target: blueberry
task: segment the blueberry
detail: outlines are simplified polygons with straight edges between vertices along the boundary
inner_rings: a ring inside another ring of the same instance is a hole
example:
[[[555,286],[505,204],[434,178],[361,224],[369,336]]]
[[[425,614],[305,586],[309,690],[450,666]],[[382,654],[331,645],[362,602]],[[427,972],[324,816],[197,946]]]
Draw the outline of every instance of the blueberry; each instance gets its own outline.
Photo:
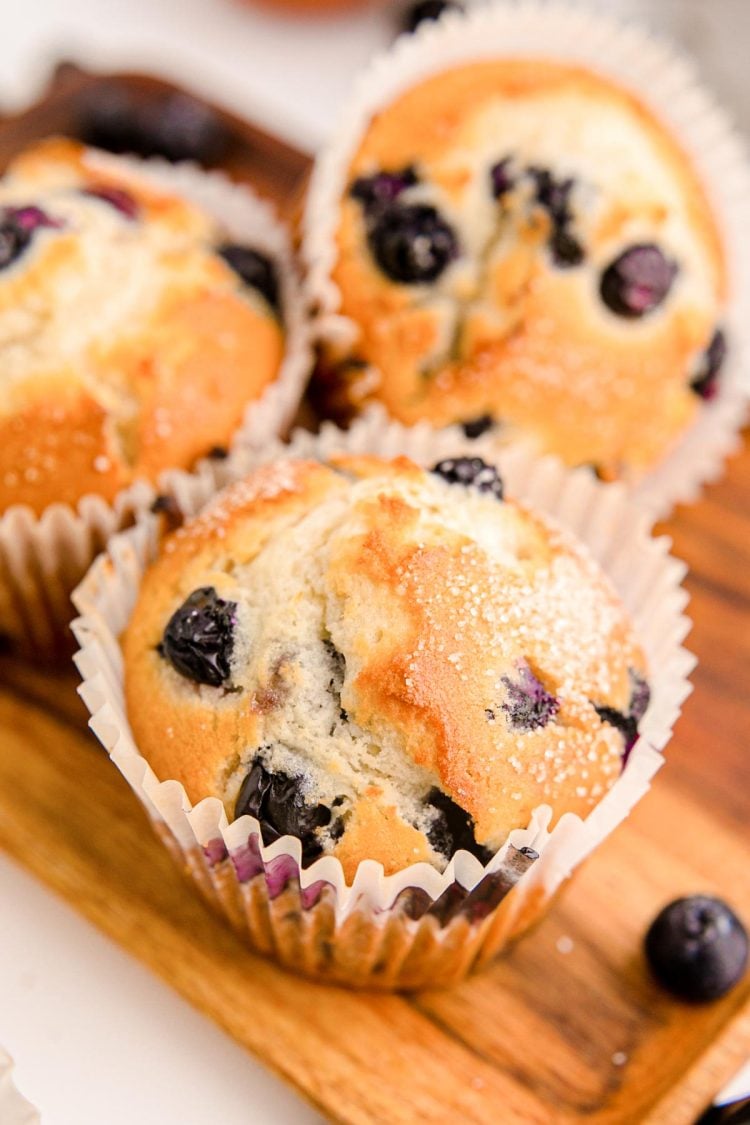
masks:
[[[226,446],[214,445],[208,451],[206,455],[209,459],[213,460],[222,461],[228,459],[229,455],[229,451]]]
[[[550,246],[554,263],[561,268],[577,267],[584,259],[584,251],[579,241],[564,227],[559,227],[554,230],[550,242]]]
[[[623,767],[627,762],[629,755],[638,737],[638,725],[648,707],[650,700],[650,689],[646,680],[637,672],[633,669],[629,669],[629,673],[631,688],[631,694],[627,712],[623,713],[612,707],[595,705],[595,709],[601,720],[613,726],[621,732],[625,741],[623,761]]]
[[[391,280],[406,284],[428,283],[436,280],[458,254],[458,244],[454,231],[432,206],[423,204],[405,205],[396,204],[377,210],[368,226],[367,236],[370,249],[378,265]]]
[[[279,311],[279,282],[275,264],[266,256],[248,247],[236,244],[225,244],[218,248],[218,253],[245,284],[257,290],[274,310]]]
[[[453,11],[458,12],[464,12],[464,5],[456,0],[419,0],[407,8],[404,14],[402,23],[403,31],[407,33],[413,33],[419,25],[425,22],[438,20],[447,12]]]
[[[143,155],[160,155],[171,161],[192,160],[202,164],[216,163],[226,151],[228,140],[226,129],[214,110],[197,99],[182,93],[176,93],[145,104],[140,112],[139,129],[144,148],[150,148],[151,152]]]
[[[132,195],[123,189],[113,186],[105,186],[101,186],[84,189],[83,194],[102,201],[110,205],[118,211],[126,218],[130,220],[137,219],[139,212],[139,207]]]
[[[659,248],[652,244],[642,244],[630,247],[611,263],[603,273],[600,286],[600,294],[603,301],[612,312],[627,318],[639,318],[653,311],[661,305],[667,296],[678,271],[676,264],[668,260]]]
[[[433,786],[426,798],[426,803],[438,811],[426,833],[433,848],[448,859],[459,850],[467,850],[485,864],[489,861],[494,853],[476,842],[474,831],[474,823],[472,817],[439,788]]]
[[[726,355],[727,347],[725,334],[721,329],[717,329],[712,338],[708,348],[702,357],[699,370],[697,374],[690,384],[691,389],[702,398],[708,400],[712,399],[717,395],[719,377]]]
[[[478,438],[491,429],[495,424],[495,420],[491,414],[484,414],[473,419],[461,423],[461,427],[466,437],[473,440]]]
[[[494,164],[490,170],[491,189],[493,198],[498,199],[500,198],[515,186],[515,179],[510,170],[512,158],[507,157]]]
[[[501,679],[507,690],[506,698],[502,705],[502,709],[506,714],[511,727],[516,730],[529,731],[544,727],[553,720],[559,709],[560,703],[551,693],[547,692],[542,683],[533,672],[526,661],[519,663],[519,675],[515,681],[506,676]]]
[[[220,159],[227,147],[228,137],[224,125],[213,110],[196,99],[181,93],[160,94],[145,101],[134,98],[126,87],[117,82],[97,86],[94,98],[82,106],[78,133],[86,143],[117,153],[130,152],[143,156],[160,155],[171,161],[194,160],[200,163],[213,163]]]
[[[571,218],[569,198],[575,182],[572,178],[562,179],[557,179],[548,169],[536,167],[529,167],[528,174],[534,182],[536,202],[547,210],[555,225],[562,225],[568,222]]]
[[[163,517],[166,525],[169,529],[175,529],[183,524],[184,518],[182,511],[176,499],[172,496],[164,494],[158,494],[149,508],[152,513]]]
[[[292,777],[280,771],[269,772],[260,761],[256,760],[242,783],[235,806],[235,818],[249,813],[259,821],[265,844],[269,844],[283,836],[290,835],[301,839],[303,861],[309,863],[323,852],[317,831],[331,822],[331,810],[323,805],[308,805],[300,790],[300,777]]]
[[[478,457],[461,457],[444,459],[437,463],[431,471],[440,476],[449,483],[473,487],[480,492],[492,494],[497,500],[502,500],[504,493],[502,480],[496,468]]]
[[[40,228],[57,229],[61,226],[60,222],[53,219],[38,207],[30,205],[23,207],[11,207],[0,210],[0,269],[8,267],[22,254],[31,241],[35,231]]]
[[[363,204],[365,208],[371,208],[390,205],[404,191],[418,182],[417,176],[413,167],[408,166],[401,170],[394,172],[380,172],[368,177],[360,177],[354,181],[350,189],[350,196]]]
[[[158,651],[181,675],[198,683],[218,687],[229,683],[236,604],[219,598],[213,586],[196,589],[175,612],[167,624]]]
[[[658,981],[668,990],[684,1000],[707,1001],[717,999],[729,991],[742,977],[748,960],[748,936],[740,920],[725,903],[715,897],[696,895],[675,900],[659,913],[648,930],[645,941],[645,950],[651,968]]]

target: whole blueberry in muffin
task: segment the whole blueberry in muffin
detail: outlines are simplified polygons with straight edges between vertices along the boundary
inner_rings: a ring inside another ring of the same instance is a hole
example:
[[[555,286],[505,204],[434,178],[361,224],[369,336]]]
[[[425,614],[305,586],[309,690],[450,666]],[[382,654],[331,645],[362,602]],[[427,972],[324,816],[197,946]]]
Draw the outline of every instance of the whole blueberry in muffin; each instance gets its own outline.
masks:
[[[567,811],[586,815],[620,775],[625,749],[619,717],[636,728],[645,708],[645,661],[615,594],[589,557],[539,517],[504,495],[497,470],[479,459],[445,459],[431,472],[410,462],[341,455],[326,463],[280,459],[220,494],[200,515],[168,536],[145,579],[123,642],[128,714],[140,749],[159,778],[180,780],[193,802],[219,797],[230,820],[247,817],[247,832],[259,831],[265,844],[289,837],[298,840],[303,865],[329,853],[339,858],[350,878],[363,858],[378,860],[389,873],[421,860],[442,870],[457,851],[467,851],[485,864],[539,805],[550,804],[555,819]]]

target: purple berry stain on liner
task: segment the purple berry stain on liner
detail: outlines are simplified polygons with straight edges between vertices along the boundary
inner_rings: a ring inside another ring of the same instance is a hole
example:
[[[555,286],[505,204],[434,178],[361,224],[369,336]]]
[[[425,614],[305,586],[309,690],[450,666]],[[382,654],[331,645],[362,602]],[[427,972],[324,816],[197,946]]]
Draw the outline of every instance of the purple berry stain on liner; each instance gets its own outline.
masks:
[[[223,840],[218,837],[209,841],[203,848],[204,855],[207,861],[210,866],[216,866],[225,860],[228,856],[228,852]]]
[[[248,844],[239,847],[230,853],[230,858],[234,867],[237,878],[240,883],[247,883],[265,871],[260,852],[259,842],[257,835],[253,835],[248,839]]]
[[[116,186],[104,185],[82,189],[82,194],[106,203],[122,214],[127,219],[133,221],[138,218],[140,211],[139,205],[130,193]]]
[[[10,266],[20,256],[30,243],[35,232],[40,229],[61,229],[64,224],[48,215],[37,206],[30,205],[22,207],[8,207],[0,210],[0,269]]]
[[[544,727],[553,720],[559,710],[560,704],[556,697],[547,691],[526,661],[521,661],[518,666],[518,677],[514,680],[506,676],[501,679],[507,690],[506,698],[501,705],[512,728],[521,731],[529,731]]]
[[[669,261],[659,247],[653,244],[638,244],[627,249],[607,267],[602,276],[600,287],[600,295],[605,305],[614,313],[625,318],[638,319],[656,310],[665,300],[678,273],[677,263]]]

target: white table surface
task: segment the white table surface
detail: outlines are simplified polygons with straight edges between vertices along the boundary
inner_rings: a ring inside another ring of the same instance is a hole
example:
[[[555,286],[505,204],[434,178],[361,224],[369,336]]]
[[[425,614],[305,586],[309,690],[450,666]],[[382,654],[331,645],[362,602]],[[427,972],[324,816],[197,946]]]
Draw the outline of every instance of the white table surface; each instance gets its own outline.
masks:
[[[206,1125],[303,1125],[321,1120],[300,1099],[204,1017],[37,882],[0,854],[0,1042],[15,1059],[17,1087],[41,1109],[43,1125]],[[327,133],[352,79],[373,52],[393,40],[394,7],[323,20],[278,18],[232,0],[2,0],[2,49],[0,53],[0,113],[22,107],[42,90],[51,64],[65,57],[101,70],[134,67],[180,81],[312,151]],[[686,45],[701,52],[704,69],[741,118],[749,118],[745,55],[750,36],[750,0],[598,0],[597,5],[655,19]]]

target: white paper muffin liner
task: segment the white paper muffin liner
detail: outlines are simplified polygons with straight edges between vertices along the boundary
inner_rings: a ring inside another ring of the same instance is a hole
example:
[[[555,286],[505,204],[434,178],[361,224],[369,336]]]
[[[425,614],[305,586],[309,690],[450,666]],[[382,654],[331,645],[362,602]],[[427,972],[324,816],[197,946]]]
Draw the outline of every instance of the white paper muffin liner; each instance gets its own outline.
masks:
[[[585,820],[565,813],[550,832],[552,808],[539,806],[525,829],[517,829],[485,868],[469,852],[457,852],[443,874],[424,862],[387,876],[378,862],[363,860],[348,886],[339,860],[327,855],[302,870],[300,842],[289,836],[262,847],[257,821],[248,814],[229,824],[220,800],[210,797],[193,806],[178,781],[157,779],[135,745],[124,708],[122,655],[118,641],[136,602],[142,573],[158,549],[159,523],[151,514],[140,518],[137,526],[115,537],[72,596],[81,615],[72,626],[81,648],[75,659],[83,680],[80,692],[92,715],[91,726],[144,805],[161,839],[211,902],[259,949],[291,968],[317,978],[355,986],[408,988],[451,983],[495,954],[538,917],[571,871],[627,814],[648,789],[690,686],[687,678],[696,661],[681,645],[691,625],[683,613],[688,598],[680,583],[686,567],[668,554],[668,540],[649,538],[647,517],[631,503],[621,485],[601,485],[586,470],[566,471],[555,459],[534,460],[520,450],[506,450],[498,463],[511,495],[538,509],[577,535],[603,567],[622,597],[647,656],[652,695],[638,741],[619,780]],[[455,428],[435,432],[425,425],[409,429],[388,421],[382,412],[356,422],[348,432],[326,424],[318,436],[297,430],[289,445],[242,452],[227,469],[228,476],[240,475],[280,455],[325,458],[335,451],[409,456],[427,467],[440,458],[467,451],[467,439]],[[211,495],[208,482],[193,478],[180,499],[186,516],[194,515]],[[541,853],[534,863],[518,853],[524,846]],[[471,449],[484,454],[481,438]]]
[[[308,298],[317,315],[315,330],[318,340],[341,344],[356,338],[356,325],[340,313],[341,295],[331,276],[336,260],[335,236],[349,165],[374,113],[407,89],[436,72],[474,60],[509,57],[554,59],[581,65],[631,90],[666,124],[691,159],[703,183],[723,236],[730,284],[730,300],[723,319],[729,346],[716,401],[702,403],[695,423],[648,474],[629,487],[637,500],[656,518],[666,517],[677,503],[696,500],[704,484],[720,476],[727,457],[737,448],[750,392],[750,168],[744,142],[727,114],[702,84],[694,64],[666,42],[645,28],[622,23],[592,6],[568,0],[521,0],[473,8],[468,15],[448,13],[439,21],[425,22],[413,36],[401,36],[392,48],[377,56],[360,78],[331,138],[317,157],[308,190],[302,251],[306,266]],[[502,444],[519,443],[524,439],[508,438]]]
[[[158,494],[172,495],[184,487],[184,477],[194,475],[211,482],[221,475],[219,463],[206,459],[195,466],[190,474],[178,469],[163,472],[156,485],[140,480],[121,491],[111,503],[96,495],[85,496],[76,506],[53,504],[38,516],[28,506],[14,505],[0,515],[0,635],[8,636],[20,650],[51,657],[69,638],[69,623],[73,615],[70,593],[111,536],[132,522],[138,512],[147,510]],[[217,171],[208,172],[191,163],[172,165],[160,159],[144,160],[98,154],[92,159],[99,167],[130,170],[156,187],[183,195],[217,219],[232,239],[249,242],[278,262],[285,333],[285,354],[277,377],[257,400],[250,403],[232,445],[254,446],[286,432],[297,411],[311,365],[309,330],[288,233],[271,206],[246,186],[236,184]]]
[[[41,1119],[38,1110],[20,1094],[13,1082],[13,1060],[0,1046],[0,1122],[4,1125],[38,1125]]]

